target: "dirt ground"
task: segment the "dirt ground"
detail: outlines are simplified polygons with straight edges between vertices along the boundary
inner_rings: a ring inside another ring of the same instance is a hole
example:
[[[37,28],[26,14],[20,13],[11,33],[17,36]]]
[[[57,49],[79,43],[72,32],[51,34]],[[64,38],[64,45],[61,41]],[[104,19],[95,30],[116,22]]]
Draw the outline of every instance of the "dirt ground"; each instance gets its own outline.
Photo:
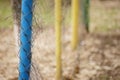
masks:
[[[14,78],[18,76],[17,73],[18,73],[17,69],[17,65],[18,59],[17,54],[15,52],[15,47],[14,40],[15,42],[12,32],[11,28],[10,30],[8,29],[3,29],[1,30],[0,31],[0,80],[14,80]]]
[[[69,45],[69,41],[67,37],[68,36],[63,37],[63,52],[62,57],[63,63],[63,74],[65,79],[70,80],[120,80],[120,62],[119,64],[120,58],[120,31],[116,31],[118,30],[106,33],[92,33],[86,36],[86,38],[81,42],[80,43],[77,51],[73,51],[68,47]],[[55,57],[54,48],[55,50],[54,40],[52,39],[56,38],[53,36],[49,37],[48,34],[51,35],[55,32],[53,31],[55,30],[49,29],[37,34],[39,35],[36,36],[40,38],[36,38],[33,43],[34,44],[33,49],[33,60],[32,71],[31,76],[32,80],[40,80],[40,78],[43,78],[45,80],[54,80],[55,68]],[[18,69],[17,71],[18,63],[18,57],[16,52],[15,51],[14,37],[11,29],[7,29],[3,30],[0,30],[0,55],[0,80],[17,80],[18,74]],[[44,40],[43,42],[41,41]]]

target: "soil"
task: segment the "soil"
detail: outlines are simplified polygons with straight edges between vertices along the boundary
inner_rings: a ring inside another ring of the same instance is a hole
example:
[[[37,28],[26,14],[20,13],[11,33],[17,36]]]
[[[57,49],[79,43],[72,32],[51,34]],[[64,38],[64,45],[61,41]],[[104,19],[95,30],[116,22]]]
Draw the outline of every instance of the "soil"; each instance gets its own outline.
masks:
[[[17,68],[18,64],[16,63],[18,63],[18,59],[17,55],[15,51],[14,37],[11,29],[1,29],[0,32],[0,80],[14,80],[16,79],[14,78],[18,76],[18,72]]]
[[[82,41],[80,41],[78,49],[75,51],[71,50],[70,45],[69,46],[70,41],[69,40],[70,36],[66,36],[70,33],[65,33],[65,34],[63,38],[63,47],[62,52],[63,50],[62,56],[63,74],[63,78],[67,80],[120,80],[120,35],[120,31],[119,31],[115,30],[117,31],[112,31],[105,33],[91,33],[87,35],[86,36]],[[31,73],[31,79],[34,80],[43,80],[41,79],[48,80],[54,80],[56,68],[55,70],[55,63],[56,65],[55,58],[55,51],[54,39],[55,41],[54,30],[52,29],[46,29],[37,34],[37,35],[33,42],[33,46],[32,50],[33,54],[32,63],[33,63]],[[0,80],[17,80],[18,74],[18,68],[17,70],[18,64],[18,57],[16,52],[14,36],[13,31],[12,29],[2,29],[4,30],[0,30],[0,74]],[[50,34],[50,38],[49,36]]]

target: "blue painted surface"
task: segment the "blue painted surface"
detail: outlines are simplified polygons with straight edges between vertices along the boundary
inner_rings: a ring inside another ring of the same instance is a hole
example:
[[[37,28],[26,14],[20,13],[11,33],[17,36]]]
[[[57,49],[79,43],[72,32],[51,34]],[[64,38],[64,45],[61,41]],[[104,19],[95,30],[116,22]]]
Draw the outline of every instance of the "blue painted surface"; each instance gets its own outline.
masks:
[[[32,56],[31,51],[31,45],[32,31],[32,9],[33,5],[32,7],[33,3],[33,0],[22,0],[22,8],[21,13],[22,11],[21,20],[21,24],[20,39],[20,44],[21,42],[20,47],[20,52],[19,56],[20,60],[19,67],[19,76],[18,80],[30,80],[30,74],[31,60],[31,54]]]

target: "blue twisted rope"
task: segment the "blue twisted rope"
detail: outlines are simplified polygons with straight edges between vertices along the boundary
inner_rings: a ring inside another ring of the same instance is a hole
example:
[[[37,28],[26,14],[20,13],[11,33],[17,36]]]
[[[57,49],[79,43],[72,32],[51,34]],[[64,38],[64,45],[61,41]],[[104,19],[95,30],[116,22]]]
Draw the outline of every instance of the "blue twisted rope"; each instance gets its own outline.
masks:
[[[21,24],[20,39],[20,52],[19,56],[20,60],[19,67],[19,76],[18,80],[28,80],[30,79],[30,75],[31,61],[31,45],[32,31],[32,14],[33,0],[22,0],[22,8],[21,13],[22,11],[21,20]]]

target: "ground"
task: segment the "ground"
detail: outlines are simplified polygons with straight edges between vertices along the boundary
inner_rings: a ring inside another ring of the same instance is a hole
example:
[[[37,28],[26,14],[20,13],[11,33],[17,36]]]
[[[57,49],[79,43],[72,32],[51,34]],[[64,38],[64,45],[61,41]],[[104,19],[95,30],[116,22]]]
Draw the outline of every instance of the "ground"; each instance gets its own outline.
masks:
[[[63,63],[63,72],[64,78],[66,78],[68,80],[93,80],[120,80],[120,62],[119,64],[120,58],[120,32],[119,30],[117,31],[118,30],[106,33],[98,33],[94,34],[92,33],[86,36],[86,37],[81,43],[80,41],[79,47],[77,51],[71,51],[69,47],[66,45],[69,45],[69,40],[66,40],[69,38],[63,37],[63,47],[63,52],[62,57]],[[43,78],[45,80],[54,80],[55,68],[55,58],[54,47],[55,49],[54,42],[54,36],[48,37],[48,33],[50,35],[54,33],[54,31],[53,29],[50,29],[43,31],[36,36],[40,38],[36,38],[33,44],[34,44],[33,53],[33,59],[32,74],[31,72],[32,78],[34,80],[40,80],[40,78]],[[17,80],[18,72],[17,68],[18,66],[18,57],[16,52],[15,51],[14,37],[11,29],[6,29],[4,30],[0,30],[0,55],[0,80]],[[48,39],[46,40],[41,43],[41,41],[45,39],[46,38]],[[40,41],[36,43],[37,40],[39,40]],[[46,33],[47,31],[47,35]]]
[[[18,59],[17,58],[17,54],[15,54],[15,49],[14,38],[12,32],[12,30],[11,29],[7,29],[6,31],[6,29],[2,29],[1,31],[0,29],[0,35],[1,33],[0,38],[0,80],[14,80],[15,76],[17,77],[18,76],[17,73],[18,73],[17,69],[17,65]]]

